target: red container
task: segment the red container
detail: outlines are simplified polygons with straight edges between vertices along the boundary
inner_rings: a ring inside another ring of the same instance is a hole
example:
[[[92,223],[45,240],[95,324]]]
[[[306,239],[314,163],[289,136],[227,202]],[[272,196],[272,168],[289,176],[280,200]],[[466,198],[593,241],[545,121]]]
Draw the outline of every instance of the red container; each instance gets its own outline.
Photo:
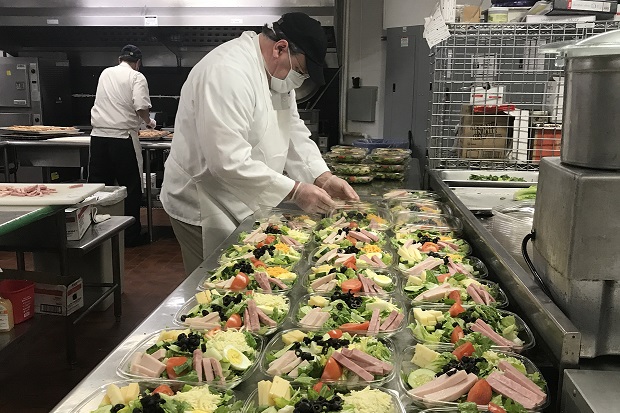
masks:
[[[1,296],[10,300],[13,307],[14,319],[14,323],[17,324],[27,320],[34,316],[34,282],[25,280],[0,280],[0,296]]]

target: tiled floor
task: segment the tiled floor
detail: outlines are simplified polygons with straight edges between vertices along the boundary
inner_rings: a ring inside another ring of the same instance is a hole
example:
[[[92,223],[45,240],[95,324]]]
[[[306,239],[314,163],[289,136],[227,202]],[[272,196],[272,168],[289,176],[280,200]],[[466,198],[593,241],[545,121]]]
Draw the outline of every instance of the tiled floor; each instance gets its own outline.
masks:
[[[77,325],[77,365],[71,368],[66,362],[63,318],[50,316],[39,319],[23,341],[0,353],[0,413],[39,413],[48,412],[165,298],[184,280],[184,274],[180,249],[169,225],[168,218],[163,210],[155,210],[154,218],[156,239],[152,244],[125,250],[125,270],[123,304],[123,315],[119,324],[115,323],[112,306],[105,311],[91,313]],[[15,268],[14,254],[0,253],[0,268]]]

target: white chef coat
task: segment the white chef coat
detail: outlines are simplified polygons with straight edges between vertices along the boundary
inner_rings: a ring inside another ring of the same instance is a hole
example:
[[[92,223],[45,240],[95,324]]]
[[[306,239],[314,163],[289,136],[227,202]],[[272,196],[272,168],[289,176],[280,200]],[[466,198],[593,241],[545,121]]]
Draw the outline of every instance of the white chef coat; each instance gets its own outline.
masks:
[[[175,124],[175,134],[170,154],[166,162],[161,198],[165,210],[171,217],[191,225],[202,225],[204,231],[215,227],[220,230],[220,236],[235,229],[235,221],[240,221],[262,206],[276,206],[292,191],[295,181],[312,182],[328,169],[316,145],[310,138],[310,132],[298,115],[293,91],[286,96],[270,91],[256,32],[244,32],[241,36],[216,48],[204,57],[191,71],[182,89]],[[288,104],[288,109],[274,110],[274,102]],[[285,169],[290,178],[283,175]]]
[[[104,69],[99,78],[94,105],[91,112],[92,135],[102,137],[116,137],[125,138],[131,133],[136,134],[140,127],[142,120],[137,114],[137,110],[148,110],[151,106],[147,81],[143,74],[133,69],[125,62],[121,62],[119,65]]]

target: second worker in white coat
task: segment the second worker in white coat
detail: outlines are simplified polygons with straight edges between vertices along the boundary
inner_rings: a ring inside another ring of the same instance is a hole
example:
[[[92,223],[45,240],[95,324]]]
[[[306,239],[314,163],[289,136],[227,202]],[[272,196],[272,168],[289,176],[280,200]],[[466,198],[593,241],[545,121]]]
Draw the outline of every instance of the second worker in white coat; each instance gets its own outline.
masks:
[[[262,206],[275,206],[290,199],[306,212],[327,212],[333,205],[333,198],[359,200],[357,194],[346,182],[330,173],[297,110],[294,91],[308,77],[318,85],[324,84],[323,67],[327,46],[325,34],[319,22],[302,13],[287,13],[271,27],[264,26],[261,34],[246,31],[238,38],[221,45],[206,55],[192,70],[182,88],[175,124],[174,138],[170,154],[166,162],[161,198],[164,208],[170,216],[174,232],[181,246],[186,274],[191,273],[244,219]]]

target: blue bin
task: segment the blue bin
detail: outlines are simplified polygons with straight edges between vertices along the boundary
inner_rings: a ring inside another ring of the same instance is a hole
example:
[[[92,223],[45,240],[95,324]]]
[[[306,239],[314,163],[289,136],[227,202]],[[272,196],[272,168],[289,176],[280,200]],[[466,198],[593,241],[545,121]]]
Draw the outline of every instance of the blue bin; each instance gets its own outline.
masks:
[[[378,148],[397,148],[408,149],[410,144],[406,141],[397,141],[381,139],[359,139],[354,141],[353,141],[352,145],[356,147],[366,148],[366,149],[370,150]]]

